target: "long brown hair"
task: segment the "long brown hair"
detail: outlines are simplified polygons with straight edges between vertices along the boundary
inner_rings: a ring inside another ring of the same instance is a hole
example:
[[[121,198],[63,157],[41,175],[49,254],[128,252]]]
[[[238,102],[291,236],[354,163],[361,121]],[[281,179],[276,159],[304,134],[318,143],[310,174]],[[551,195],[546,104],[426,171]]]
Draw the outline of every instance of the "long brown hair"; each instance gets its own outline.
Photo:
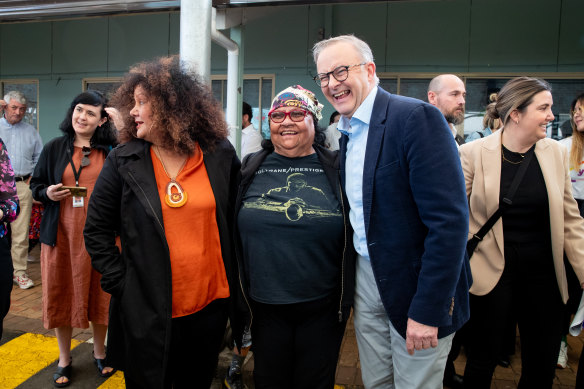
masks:
[[[579,166],[582,160],[584,149],[584,133],[577,130],[573,117],[573,113],[575,109],[576,104],[579,103],[584,108],[584,92],[575,98],[571,104],[570,113],[570,123],[573,131],[572,136],[572,143],[570,153],[570,168],[577,170],[579,169]]]

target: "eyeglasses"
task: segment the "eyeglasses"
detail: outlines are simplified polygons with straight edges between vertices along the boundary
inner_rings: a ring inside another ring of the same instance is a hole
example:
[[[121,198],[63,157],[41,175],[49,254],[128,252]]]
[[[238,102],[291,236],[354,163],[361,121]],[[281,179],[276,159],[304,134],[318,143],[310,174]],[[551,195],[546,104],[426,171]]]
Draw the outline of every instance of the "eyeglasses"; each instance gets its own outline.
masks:
[[[576,108],[571,112],[573,117],[578,114],[578,115],[584,117],[584,107],[580,106]]]
[[[330,74],[339,82],[345,81],[348,77],[350,68],[360,66],[367,64],[367,61],[362,63],[353,65],[340,66],[329,72],[325,73],[319,73],[313,78],[316,84],[320,87],[327,87],[330,79]]]
[[[268,115],[271,121],[275,123],[282,123],[288,115],[293,122],[301,122],[305,118],[308,113],[306,110],[302,110],[298,109],[299,110],[294,110],[289,112],[277,111],[272,112]]]
[[[81,167],[85,167],[89,165],[90,165],[90,161],[89,156],[92,150],[91,147],[83,146],[82,149],[82,154],[83,156],[81,160]]]

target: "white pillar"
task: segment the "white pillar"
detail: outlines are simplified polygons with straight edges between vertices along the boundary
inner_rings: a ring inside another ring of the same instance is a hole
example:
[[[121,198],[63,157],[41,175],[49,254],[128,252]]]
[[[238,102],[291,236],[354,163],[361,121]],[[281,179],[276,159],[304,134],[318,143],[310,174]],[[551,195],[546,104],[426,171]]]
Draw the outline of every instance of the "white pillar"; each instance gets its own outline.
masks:
[[[238,117],[238,91],[239,69],[238,65],[239,59],[239,48],[236,42],[228,38],[216,29],[216,10],[213,8],[211,23],[211,37],[213,41],[228,50],[227,85],[226,110],[226,120],[229,127],[229,139],[239,152],[240,144],[238,145],[236,136],[241,120],[241,116]]]
[[[211,24],[212,0],[181,0],[180,19],[180,57],[183,65],[197,72],[210,86],[211,60]]]

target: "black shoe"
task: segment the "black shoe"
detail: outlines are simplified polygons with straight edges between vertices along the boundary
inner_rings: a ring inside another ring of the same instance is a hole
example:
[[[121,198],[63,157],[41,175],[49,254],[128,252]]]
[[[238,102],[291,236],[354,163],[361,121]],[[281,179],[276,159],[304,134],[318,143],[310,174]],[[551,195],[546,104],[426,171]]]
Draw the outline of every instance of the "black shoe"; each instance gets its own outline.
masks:
[[[506,357],[500,357],[500,358],[497,363],[498,363],[498,365],[504,368],[506,368],[510,367],[510,361],[508,356],[504,356]]]
[[[452,375],[444,377],[443,382],[444,386],[445,386],[451,389],[462,389],[463,387],[463,377],[460,375],[456,374],[452,374]]]

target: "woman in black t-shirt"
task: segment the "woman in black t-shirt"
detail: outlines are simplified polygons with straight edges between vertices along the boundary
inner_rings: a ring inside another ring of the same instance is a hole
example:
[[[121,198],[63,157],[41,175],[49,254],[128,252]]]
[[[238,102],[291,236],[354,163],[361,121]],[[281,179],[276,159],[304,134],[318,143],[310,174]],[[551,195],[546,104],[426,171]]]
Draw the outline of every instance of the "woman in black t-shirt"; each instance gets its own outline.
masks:
[[[348,216],[348,206],[340,187],[338,154],[325,149],[322,145],[324,134],[316,128],[322,108],[313,93],[299,86],[292,86],[279,93],[273,101],[269,117],[270,121],[271,141],[265,141],[262,150],[244,159],[242,167],[242,179],[236,207],[237,239],[237,252],[241,267],[243,288],[253,315],[251,330],[255,362],[254,378],[256,388],[272,387],[287,388],[333,388],[339,350],[346,322],[352,304],[354,279],[354,253]]]

